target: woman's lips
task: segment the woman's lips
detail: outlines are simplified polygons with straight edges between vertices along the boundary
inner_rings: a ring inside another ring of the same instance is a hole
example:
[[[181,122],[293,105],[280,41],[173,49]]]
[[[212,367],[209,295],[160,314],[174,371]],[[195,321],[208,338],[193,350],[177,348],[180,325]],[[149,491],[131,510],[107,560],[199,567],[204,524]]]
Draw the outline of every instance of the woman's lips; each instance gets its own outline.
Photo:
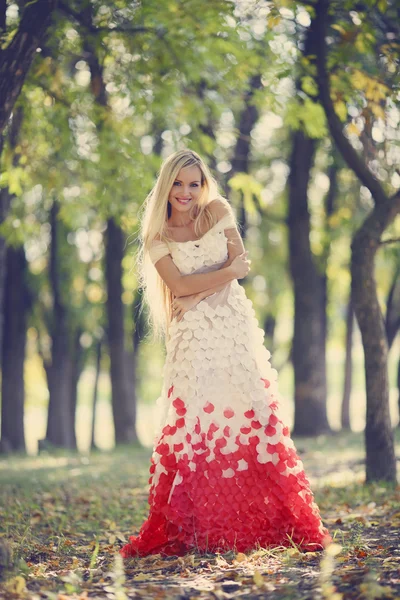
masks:
[[[177,201],[182,204],[187,204],[192,200],[190,199],[186,200],[182,200],[177,198]]]

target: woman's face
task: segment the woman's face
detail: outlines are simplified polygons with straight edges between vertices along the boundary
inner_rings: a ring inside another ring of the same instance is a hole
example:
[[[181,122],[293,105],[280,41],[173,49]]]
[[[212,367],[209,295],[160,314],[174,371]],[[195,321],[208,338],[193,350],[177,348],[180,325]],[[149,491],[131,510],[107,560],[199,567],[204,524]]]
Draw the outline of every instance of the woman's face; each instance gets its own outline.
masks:
[[[202,191],[201,182],[201,171],[199,167],[195,165],[183,168],[179,172],[172,186],[168,199],[173,209],[179,212],[188,212],[193,204],[199,199]]]

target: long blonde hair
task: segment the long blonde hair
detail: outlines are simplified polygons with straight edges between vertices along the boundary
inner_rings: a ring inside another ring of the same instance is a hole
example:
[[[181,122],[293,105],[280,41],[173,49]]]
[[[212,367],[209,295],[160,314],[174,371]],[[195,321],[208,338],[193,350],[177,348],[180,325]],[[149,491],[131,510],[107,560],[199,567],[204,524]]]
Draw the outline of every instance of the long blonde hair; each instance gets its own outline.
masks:
[[[166,158],[162,163],[156,183],[146,198],[143,206],[140,211],[144,213],[140,220],[139,247],[136,263],[139,283],[143,291],[143,299],[149,309],[148,326],[155,339],[162,340],[168,337],[168,330],[172,317],[172,306],[173,294],[159,275],[149,256],[149,250],[154,239],[158,239],[167,243],[173,239],[168,236],[167,221],[171,214],[171,206],[168,200],[171,189],[181,169],[190,166],[198,166],[201,172],[201,193],[199,199],[193,204],[188,212],[190,217],[194,222],[195,235],[199,238],[203,231],[213,227],[216,222],[216,217],[207,206],[215,197],[221,200],[229,206],[227,200],[218,193],[218,184],[211,174],[207,166],[197,153],[187,148],[174,153]]]

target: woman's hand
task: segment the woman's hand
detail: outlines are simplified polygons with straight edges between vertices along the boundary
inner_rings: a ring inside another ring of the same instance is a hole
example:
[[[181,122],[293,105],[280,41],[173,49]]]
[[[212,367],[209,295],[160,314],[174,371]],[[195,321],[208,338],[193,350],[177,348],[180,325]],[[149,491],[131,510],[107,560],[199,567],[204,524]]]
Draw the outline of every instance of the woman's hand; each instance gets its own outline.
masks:
[[[172,318],[176,318],[178,322],[181,321],[185,313],[199,303],[200,299],[197,294],[193,294],[189,296],[176,297],[172,303]]]
[[[250,270],[250,265],[251,261],[247,257],[248,251],[246,251],[241,254],[235,257],[231,264],[231,266],[235,272],[237,280],[246,277]]]

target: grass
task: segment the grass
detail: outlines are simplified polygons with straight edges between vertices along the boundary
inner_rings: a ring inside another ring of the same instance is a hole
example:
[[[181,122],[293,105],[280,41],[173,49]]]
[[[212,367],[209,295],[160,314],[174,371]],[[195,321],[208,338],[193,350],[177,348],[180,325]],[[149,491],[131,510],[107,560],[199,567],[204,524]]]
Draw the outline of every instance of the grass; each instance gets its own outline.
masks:
[[[132,597],[184,598],[197,597],[232,597],[249,593],[253,598],[324,598],[334,600],[341,598],[394,598],[400,595],[398,528],[400,524],[400,487],[383,484],[364,485],[363,434],[339,434],[334,436],[294,440],[310,480],[324,520],[336,542],[324,554],[300,552],[296,547],[256,550],[251,554],[200,555],[195,553],[181,558],[154,556],[122,563],[118,551],[131,532],[137,531],[147,515],[147,488],[150,453],[148,449],[120,448],[112,452],[83,455],[61,452],[33,457],[10,457],[0,461],[0,597],[55,600],[69,598],[113,598],[123,600]],[[397,454],[400,455],[400,435],[397,431]]]

